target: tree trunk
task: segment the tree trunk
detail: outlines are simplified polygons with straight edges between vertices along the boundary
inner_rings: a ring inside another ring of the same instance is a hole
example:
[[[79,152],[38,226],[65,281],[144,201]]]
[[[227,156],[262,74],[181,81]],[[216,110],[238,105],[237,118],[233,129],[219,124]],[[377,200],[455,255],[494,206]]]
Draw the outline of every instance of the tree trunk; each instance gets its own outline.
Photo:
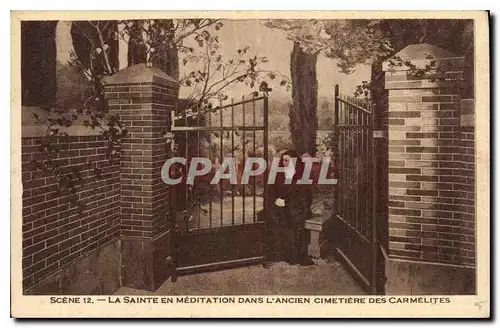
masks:
[[[74,21],[72,24],[70,33],[74,50],[83,67],[92,69],[92,71],[101,73],[106,72],[112,75],[113,69],[118,69],[118,40],[113,39],[113,35],[117,30],[117,22],[113,21],[107,21],[107,27],[97,31],[96,28],[86,21]],[[95,59],[91,64],[90,56],[93,46],[101,48],[104,46],[105,42],[109,47],[106,53],[106,64]],[[92,40],[93,44],[89,41],[88,37]],[[100,21],[103,26],[105,21]]]
[[[178,48],[174,46],[170,45],[172,40],[168,40],[171,42],[167,42],[168,47],[164,47],[160,54],[154,58],[153,66],[157,67],[163,70],[166,74],[175,79],[179,81],[179,65]],[[164,27],[170,31],[172,36],[175,35],[175,28],[173,20],[164,20]]]
[[[128,45],[128,52],[127,56],[128,66],[131,66],[136,64],[145,63],[147,58],[147,51],[145,45],[139,44],[137,37],[131,36],[130,37]]]
[[[55,103],[57,87],[56,78],[56,59],[57,55],[55,38],[57,21],[27,21],[21,23],[21,57],[22,105],[35,106],[50,107]]]
[[[377,57],[373,62],[371,66],[371,85],[370,89],[371,99],[374,104],[375,108],[375,124],[380,127],[387,126],[388,108],[388,92],[385,88],[385,73],[383,70],[382,65],[385,60],[389,58],[386,57]]]
[[[179,80],[179,64],[178,49],[175,47],[167,47],[160,56],[155,57],[155,60],[153,60],[153,66],[161,69],[168,75],[176,80]]]
[[[375,156],[374,161],[376,169],[375,180],[377,191],[377,208],[376,208],[378,224],[377,224],[379,243],[387,250],[389,249],[388,220],[388,209],[387,205],[389,201],[388,188],[388,142],[387,138],[374,138]],[[387,135],[388,131],[388,92],[385,88],[385,73],[382,65],[386,57],[379,57],[372,63],[371,78],[371,97],[374,104],[374,108],[373,112],[374,118],[374,129],[384,131]]]
[[[463,38],[463,42],[465,59],[464,76],[465,84],[462,96],[464,98],[474,98],[474,76],[475,70],[474,59],[474,23],[471,19],[471,21],[467,21],[464,27]]]
[[[290,123],[289,125],[293,144],[295,150],[302,154],[306,152],[314,156],[317,150],[316,143],[316,137],[318,125],[317,114],[318,90],[318,86],[316,74],[317,54],[309,54],[303,51],[298,42],[295,42],[291,56],[291,61],[290,65],[292,82],[292,104],[289,111]]]

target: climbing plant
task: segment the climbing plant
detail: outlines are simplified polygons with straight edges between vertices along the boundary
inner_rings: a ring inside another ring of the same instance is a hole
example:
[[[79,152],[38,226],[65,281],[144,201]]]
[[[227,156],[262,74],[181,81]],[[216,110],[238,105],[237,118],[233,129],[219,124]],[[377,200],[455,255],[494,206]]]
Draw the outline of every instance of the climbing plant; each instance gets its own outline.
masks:
[[[102,79],[117,72],[116,62],[110,60],[112,48],[110,44],[114,39],[109,26],[114,24],[109,21],[79,21],[72,24],[72,34],[80,36],[73,39],[86,41],[75,46],[75,51],[70,52],[69,68],[84,78],[88,82],[74,86],[84,88],[80,95],[84,95],[80,102],[68,100],[63,103],[64,107],[44,107],[45,113],[34,113],[33,117],[38,124],[45,127],[45,135],[39,146],[40,156],[35,156],[31,163],[34,170],[53,175],[57,181],[59,194],[69,196],[70,206],[76,206],[81,214],[86,206],[80,199],[78,191],[84,182],[84,171],[90,171],[92,175],[91,181],[99,180],[105,169],[116,162],[120,155],[120,144],[122,139],[127,133],[126,128],[117,115],[109,115],[104,98],[104,86]],[[105,142],[106,152],[106,160],[95,163],[89,160],[82,164],[74,164],[64,167],[60,165],[59,155],[67,146],[70,141],[69,128],[75,125],[82,125],[90,130],[98,132]],[[74,108],[65,107],[69,105]],[[72,83],[71,79],[67,83]]]
[[[459,86],[465,80],[463,75],[450,73],[450,66],[442,62],[441,63],[431,55],[427,55],[425,59],[428,61],[424,66],[417,65],[410,60],[403,59],[399,56],[393,56],[386,61],[388,65],[388,72],[394,72],[398,69],[404,68],[406,75],[416,78],[426,78],[427,81],[432,82],[447,82],[453,85]],[[361,81],[363,82],[354,89],[354,97],[363,97],[366,101],[370,101],[372,97],[370,97],[373,86],[371,81]]]

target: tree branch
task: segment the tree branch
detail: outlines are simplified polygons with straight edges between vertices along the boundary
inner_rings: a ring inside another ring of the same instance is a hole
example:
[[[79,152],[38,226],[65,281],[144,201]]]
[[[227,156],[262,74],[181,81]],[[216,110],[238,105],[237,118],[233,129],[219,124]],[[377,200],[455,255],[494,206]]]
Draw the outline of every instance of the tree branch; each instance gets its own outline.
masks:
[[[207,64],[207,73],[202,93],[199,101],[198,104],[200,104],[203,102],[205,93],[207,89],[208,84],[210,77],[210,72],[211,60],[209,54],[209,47],[207,44],[206,48]]]
[[[99,40],[101,43],[101,47],[105,63],[108,74],[112,74],[112,69],[108,55],[108,54],[104,48],[104,41],[102,33],[102,30],[100,29],[98,23],[96,28],[95,26],[99,39]]]
[[[214,20],[209,19],[205,19],[199,24],[201,25],[196,26],[191,30],[179,35],[173,42],[175,46],[177,46],[181,45],[182,41],[186,38],[200,30],[209,26],[212,25],[218,21],[220,20],[216,19],[212,19]],[[205,21],[205,24],[202,22]]]
[[[220,88],[210,94],[215,95],[219,93],[219,92],[232,83],[236,82],[237,80],[241,78],[245,78],[247,75],[248,74],[243,74],[233,79],[228,81],[220,87]],[[210,89],[215,85],[212,85],[212,86],[207,93],[211,90]]]

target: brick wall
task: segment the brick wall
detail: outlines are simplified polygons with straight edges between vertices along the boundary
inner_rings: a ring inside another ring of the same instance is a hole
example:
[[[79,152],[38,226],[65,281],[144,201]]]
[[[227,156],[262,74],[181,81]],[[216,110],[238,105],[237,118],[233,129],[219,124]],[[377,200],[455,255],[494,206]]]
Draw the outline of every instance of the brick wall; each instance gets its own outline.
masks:
[[[430,83],[427,76],[420,78],[410,75],[404,70],[386,72],[386,87],[389,91],[389,251],[391,257],[396,258],[474,266],[475,233],[474,200],[474,143],[472,130],[461,126],[460,90],[448,84]],[[459,64],[452,69],[455,76],[461,72]],[[460,64],[460,58],[454,62]]]
[[[88,128],[76,125],[70,128],[70,137],[61,137],[49,143],[59,148],[55,160],[63,173],[75,170],[80,173],[81,179],[76,190],[78,198],[83,207],[73,204],[66,189],[61,193],[57,192],[59,184],[55,176],[35,169],[32,160],[41,160],[43,137],[43,128],[30,122],[28,108],[24,111],[22,150],[23,216],[23,287],[25,292],[36,294],[43,293],[56,294],[76,291],[84,293],[100,290],[108,293],[123,285],[142,289],[155,290],[169,276],[171,269],[168,187],[161,179],[161,169],[168,156],[164,135],[170,129],[170,117],[178,98],[179,83],[173,80],[160,70],[139,64],[127,68],[106,79],[105,97],[108,102],[109,113],[118,115],[129,133],[121,142],[121,157],[109,164],[107,154],[108,146],[101,135],[91,136]],[[102,171],[99,178],[95,177],[94,170],[98,166]]]
[[[82,180],[77,190],[78,198],[85,206],[80,214],[77,206],[71,204],[67,191],[57,192],[59,185],[53,173],[45,173],[34,169],[31,162],[42,158],[41,146],[43,138],[22,138],[23,223],[22,227],[23,269],[23,289],[28,289],[64,266],[84,256],[88,253],[110,241],[119,234],[119,213],[120,199],[119,164],[107,165],[106,145],[100,136],[71,136],[66,139],[61,138],[55,143],[60,150],[57,156],[56,161],[63,171],[79,166]],[[85,163],[89,160],[103,169],[101,177],[97,179]]]

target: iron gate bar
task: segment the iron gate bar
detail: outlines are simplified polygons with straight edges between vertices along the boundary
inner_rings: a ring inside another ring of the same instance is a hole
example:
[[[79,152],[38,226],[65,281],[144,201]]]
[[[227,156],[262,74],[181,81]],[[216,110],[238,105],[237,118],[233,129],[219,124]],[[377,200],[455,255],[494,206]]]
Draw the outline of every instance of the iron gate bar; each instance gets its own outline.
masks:
[[[185,202],[185,208],[187,209],[187,213],[190,213],[189,204],[189,198],[188,200],[189,195],[189,191],[188,188],[189,188],[186,184],[185,191],[185,198],[184,196]],[[188,151],[189,145],[188,141],[189,141],[188,135],[188,131],[186,131],[185,134],[185,154],[184,158],[188,158]],[[188,223],[189,217],[184,217],[185,222],[183,222],[187,228],[189,223],[189,221]],[[188,120],[187,116],[184,120],[185,122],[185,126],[188,126]],[[186,174],[188,173],[187,167],[185,168]]]
[[[262,257],[252,257],[254,258],[241,259],[219,262],[218,265],[221,269],[235,267],[239,265],[252,265],[257,263],[261,261]],[[211,264],[202,264],[196,265],[186,267],[182,267],[177,269],[177,275],[183,275],[191,273],[195,273],[201,271],[207,268],[210,268]]]
[[[232,97],[231,100],[231,129],[232,127],[231,134],[231,143],[232,155],[234,158],[234,148],[235,150],[234,143],[234,132],[235,134],[234,127],[234,106],[233,108],[234,101]],[[235,222],[234,217],[235,208],[234,195],[234,184],[231,183],[231,189],[232,205],[232,209],[231,207],[232,213],[232,224],[233,226]]]
[[[349,129],[351,130],[347,130],[348,138],[349,141],[347,155],[348,153],[348,163],[350,164],[349,171],[349,181],[354,181],[354,174],[353,169],[354,161],[353,163],[354,157],[353,149],[354,147],[354,138],[353,129]],[[355,201],[355,195],[353,195],[353,187],[351,183],[348,184],[349,189],[349,193],[350,197],[348,198],[349,204],[349,211],[347,212],[350,223],[354,221],[354,225],[357,229],[357,223],[354,218],[356,213],[353,210],[353,204]],[[348,120],[348,124],[353,125],[353,118],[352,107],[345,105],[347,109]]]
[[[372,205],[371,203],[372,211],[371,215],[372,219],[372,230],[371,234],[372,244],[372,257],[374,260],[374,268],[372,271],[372,293],[376,295],[379,289],[378,283],[380,279],[378,279],[378,267],[377,263],[379,255],[378,235],[377,230],[378,229],[377,222],[378,221],[377,214],[377,186],[377,182],[375,168],[375,139],[373,138],[374,116],[375,115],[371,115],[371,121],[369,127],[369,133],[371,144],[371,164],[372,182],[371,180],[372,188]]]
[[[196,199],[198,203],[197,210],[197,218],[198,216],[197,223],[197,228],[200,229],[201,221],[199,218],[200,218],[201,212],[201,198],[199,189],[196,189]],[[200,155],[200,132],[198,129],[197,134],[197,140],[196,138],[197,144],[197,152],[198,158]],[[197,125],[200,126],[200,116],[198,112],[197,119]]]
[[[344,147],[344,154],[345,162],[349,163],[350,157],[349,159],[349,154],[347,150],[348,149],[350,145],[349,130],[344,130],[344,140],[347,142],[343,145]],[[346,124],[349,124],[349,121],[348,110],[344,103],[342,103],[342,107]],[[346,169],[346,179],[344,179],[344,180],[345,187],[349,188],[349,185],[345,183],[346,181],[350,181],[350,171]],[[349,197],[344,197],[345,199],[346,204],[347,205],[342,208],[342,215],[344,215],[345,208],[349,206]],[[343,195],[345,195],[350,190],[346,189],[345,188]]]
[[[224,156],[223,137],[224,130],[223,129],[224,125],[223,120],[223,109],[222,107],[219,111],[220,115],[220,129],[221,127],[220,134],[220,158],[221,164],[222,164]],[[220,178],[219,182],[220,188],[220,225],[223,226],[223,207],[224,193],[223,195],[224,186],[223,182]],[[222,176],[222,174],[224,172],[220,172]]]
[[[343,148],[343,153],[344,163],[349,161],[349,154],[347,150],[349,146],[350,139],[349,138],[349,130],[345,130],[344,129],[343,134],[344,143],[342,144]],[[346,170],[342,170],[346,172],[346,179],[343,180],[343,184],[344,190],[342,194],[342,195],[346,195],[348,192],[349,185],[345,182],[350,180],[350,171]],[[348,111],[345,105],[345,103],[341,103],[342,107],[343,117],[345,124],[349,124],[349,120]],[[343,197],[344,201],[344,206],[342,207],[342,211],[341,213],[344,218],[345,214],[345,210],[349,205],[349,197]]]
[[[359,184],[360,181],[359,170],[359,128],[354,131],[355,135],[354,142],[356,145],[355,147],[356,161],[354,162],[355,166],[356,183]],[[356,186],[356,198],[355,202],[356,212],[358,214],[360,213],[359,200],[359,194],[360,190],[359,186]],[[359,124],[358,120],[359,116],[359,111],[355,111],[354,120],[356,121],[354,122],[357,126]],[[358,227],[362,232],[363,230],[363,222],[359,221],[357,223]]]
[[[186,113],[187,114],[177,116],[173,116],[172,120],[177,120],[185,118],[192,117],[197,115],[198,111],[190,111]],[[231,107],[231,104],[227,104],[229,105],[220,106],[210,109],[212,110],[207,111],[204,113],[202,112],[201,114],[205,114],[210,113],[213,111],[222,110]],[[248,103],[254,101],[262,100],[268,97],[266,96],[261,96],[237,103],[237,105],[240,105],[244,103]]]
[[[263,123],[264,127],[263,134],[264,134],[263,139],[264,154],[263,154],[265,161],[266,165],[266,169],[264,171],[263,195],[264,196],[263,201],[263,206],[264,216],[267,216],[268,203],[267,194],[267,190],[268,172],[267,167],[269,163],[268,155],[268,97],[264,96],[263,102],[264,106],[263,111]]]
[[[266,222],[257,219],[257,206],[261,206],[260,199],[257,195],[257,178],[252,180],[252,186],[243,185],[241,199],[245,199],[239,206],[236,200],[235,191],[238,186],[231,184],[231,190],[227,186],[226,180],[220,186],[220,223],[213,218],[219,206],[213,207],[218,193],[210,192],[205,199],[204,195],[195,195],[204,191],[204,182],[198,185],[190,186],[186,185],[186,206],[192,207],[194,198],[199,197],[198,208],[189,213],[196,217],[196,210],[201,211],[206,214],[198,213],[198,222],[191,224],[186,220],[186,229],[177,230],[173,239],[174,241],[176,273],[191,273],[222,268],[234,265],[250,265],[263,260],[263,252]],[[247,150],[257,154],[257,131],[263,131],[264,159],[268,164],[268,101],[267,96],[250,99],[242,98],[242,102],[235,103],[233,98],[228,106],[221,106],[214,109],[221,111],[218,115],[212,111],[206,113],[196,112],[197,117],[185,115],[181,116],[183,119],[173,122],[171,131],[179,134],[187,139],[179,145],[185,146],[185,151],[178,152],[181,157],[184,153],[186,158],[196,156],[205,156],[204,146],[199,139],[208,138],[209,156],[223,159],[229,146],[234,150],[238,147],[236,137],[240,129],[243,133],[242,157],[244,163],[248,157]],[[258,106],[254,103],[260,100],[264,103],[263,123],[257,122],[257,113]],[[242,126],[235,126],[238,115],[234,112],[238,109],[245,111]],[[264,182],[263,212],[268,204],[266,186]],[[252,102],[250,121],[246,119],[247,113],[246,104]],[[229,127],[227,114],[222,111],[228,107],[231,111],[231,123]],[[247,220],[246,209],[253,206],[252,219]],[[247,204],[246,199],[248,195],[253,189],[253,197]],[[212,115],[216,115],[215,120],[220,119],[219,124],[212,124]],[[220,143],[214,140],[215,134],[220,134]],[[231,203],[226,202],[228,193],[231,195]],[[248,148],[247,143],[253,141],[252,147]],[[268,173],[265,169],[264,173],[266,182]],[[175,122],[185,126],[175,126]],[[252,137],[246,140],[250,133]],[[193,144],[197,138],[198,144]],[[206,208],[210,209],[208,216]],[[216,150],[220,145],[220,151]],[[239,213],[242,208],[243,212]]]
[[[356,108],[356,109],[371,115],[372,113],[372,112],[349,101],[347,97],[342,95],[343,96],[339,98],[340,101],[348,105],[352,108]]]
[[[252,180],[253,182],[252,187],[253,199],[253,222],[256,222],[256,179],[254,176]],[[256,158],[256,131],[253,131],[253,152],[252,156]],[[255,126],[256,122],[256,114],[255,101],[252,102],[253,117],[252,121],[252,125]],[[244,184],[243,187],[244,193],[246,193],[246,187]]]
[[[338,126],[346,129],[344,130],[362,130],[363,128],[364,127],[353,125],[340,125]]]
[[[365,138],[369,137],[369,133],[367,133],[368,124],[365,124],[365,116],[372,113],[367,110],[361,110],[361,107],[348,100],[349,98],[344,95],[338,94],[336,105],[336,129],[341,129],[337,133],[337,139],[335,148],[339,150],[340,164],[346,168],[339,173],[343,176],[339,184],[341,188],[336,188],[337,199],[342,199],[342,206],[338,207],[339,201],[335,209],[351,224],[359,231],[366,234],[369,226],[366,220],[357,219],[366,209],[365,202],[362,198],[363,190],[359,190],[365,185],[366,180],[365,176],[369,172],[359,164],[365,162],[369,159],[363,155],[363,151]],[[347,179],[349,182],[354,181],[354,183],[346,183]],[[351,164],[344,166],[346,162]],[[345,196],[340,197],[340,194]]]
[[[256,154],[257,131],[263,131],[267,129],[267,123],[264,119],[261,126],[257,126],[257,120],[256,115],[257,108],[255,102],[259,100],[263,100],[264,108],[267,104],[267,96],[259,97],[255,97],[246,100],[244,95],[241,102],[235,103],[233,98],[228,106],[219,106],[214,109],[220,110],[219,115],[220,121],[218,125],[213,125],[212,120],[213,110],[205,113],[208,114],[208,126],[200,124],[203,113],[201,111],[197,112],[196,122],[198,126],[189,126],[192,122],[188,121],[195,115],[184,115],[175,117],[181,117],[184,122],[183,126],[176,126],[172,123],[171,130],[174,132],[180,132],[184,134],[185,138],[184,142],[185,146],[185,158],[190,157],[190,151],[196,149],[197,156],[201,156],[200,141],[195,149],[190,140],[196,137],[199,141],[202,132],[209,132],[209,145],[216,145],[211,141],[213,133],[221,134],[220,149],[221,161],[225,155],[224,136],[225,131],[229,137],[229,131],[231,131],[231,148],[235,149],[235,135],[239,131],[243,131],[243,163],[247,158],[247,143],[251,140],[246,140],[248,136],[246,131],[252,131],[253,149]],[[242,211],[243,224],[247,223],[246,209],[248,205],[246,201],[248,190],[253,192],[251,204],[255,210],[251,214],[252,220],[248,222],[257,222],[257,179],[252,177],[252,186],[240,185],[241,195],[243,200],[241,205]],[[224,211],[225,204],[224,199],[226,184],[222,183],[219,189],[220,197],[220,225],[224,225],[224,218],[228,215]],[[236,208],[235,189],[238,187],[231,184],[231,225],[237,224],[235,216],[236,212]],[[196,197],[202,190],[191,186],[191,188],[185,190],[186,207],[189,205],[190,197]],[[235,107],[240,104],[245,115],[243,117],[243,125],[235,125]],[[213,219],[214,211],[213,204],[213,194],[210,194],[209,211],[209,227],[215,227]],[[223,109],[231,108],[231,126],[225,126]],[[245,104],[252,102],[252,108],[251,119],[253,126],[249,126],[246,119],[247,113]],[[192,214],[200,216],[202,211],[208,213],[199,206]],[[198,220],[196,227],[201,230],[203,222]],[[268,134],[265,133],[264,139],[268,140]],[[195,132],[195,136],[191,136],[190,132]]]
[[[334,101],[334,120],[333,122],[335,130],[333,140],[333,149],[337,154],[335,157],[336,162],[334,167],[339,167],[340,163],[340,153],[338,148],[339,144],[337,129],[339,125],[339,101],[338,103],[337,98],[339,91],[339,86],[337,85],[335,86]],[[334,186],[334,209],[335,213],[339,213],[339,204],[338,199],[339,201],[338,192],[339,188],[338,187],[339,181],[341,184],[340,173],[337,169],[338,181]]]
[[[333,148],[337,162],[338,183],[334,187],[334,206],[335,216],[334,226],[336,245],[336,249],[343,260],[359,279],[365,287],[375,294],[379,290],[378,267],[379,255],[376,210],[377,199],[376,199],[375,148],[373,133],[374,116],[372,107],[367,104],[365,109],[363,102],[340,93],[339,86],[336,84],[334,102],[334,139]]]
[[[346,130],[348,143],[347,148],[345,149],[347,156],[347,163],[352,166],[352,135],[351,130]],[[351,188],[351,184],[349,183],[347,184],[348,192],[349,197],[345,197],[348,203],[348,211],[344,211],[344,213],[347,217],[348,221],[352,223],[352,203]],[[351,118],[351,108],[344,103],[343,105],[346,110],[347,120],[347,124],[352,125]],[[350,183],[352,180],[352,169],[353,168],[349,167],[348,180]]]
[[[363,150],[365,133],[364,132],[364,113],[360,111],[359,123],[363,128],[358,131],[358,147],[359,151],[358,156],[359,160],[358,164],[361,163],[365,163],[366,159],[364,155],[364,148]],[[365,177],[366,171],[364,166],[358,165],[358,175],[360,182],[361,186],[359,194],[360,200],[360,206],[359,210],[364,217],[365,207],[363,206],[364,202],[364,195],[366,176]],[[364,230],[366,226],[366,222],[362,221],[362,229]]]
[[[242,95],[242,102],[243,127],[246,127],[246,117],[245,104],[249,101],[245,101],[245,97]],[[244,225],[245,223],[245,207],[246,203],[245,198],[245,189],[243,189],[242,198],[242,221]],[[243,129],[243,142],[242,140],[243,146],[242,144],[243,152],[243,163],[245,163],[246,157],[245,159],[246,149],[246,129]]]
[[[213,198],[213,193],[210,193],[209,200],[209,227],[212,228],[213,224],[213,210],[212,206]],[[212,142],[212,130],[209,130],[210,132],[208,136],[209,136],[209,141],[208,139],[209,146],[208,148],[209,156],[212,154],[210,154],[212,150],[211,148]],[[211,129],[212,125],[212,113],[210,110],[208,113],[209,119],[209,123],[208,125]]]
[[[255,131],[264,130],[266,126],[258,126],[252,127],[246,126],[234,126],[234,128],[229,127],[231,126],[227,126],[225,127],[172,127],[172,132],[185,131],[213,131],[217,132],[222,131],[230,131],[234,129],[236,130],[247,131]]]

